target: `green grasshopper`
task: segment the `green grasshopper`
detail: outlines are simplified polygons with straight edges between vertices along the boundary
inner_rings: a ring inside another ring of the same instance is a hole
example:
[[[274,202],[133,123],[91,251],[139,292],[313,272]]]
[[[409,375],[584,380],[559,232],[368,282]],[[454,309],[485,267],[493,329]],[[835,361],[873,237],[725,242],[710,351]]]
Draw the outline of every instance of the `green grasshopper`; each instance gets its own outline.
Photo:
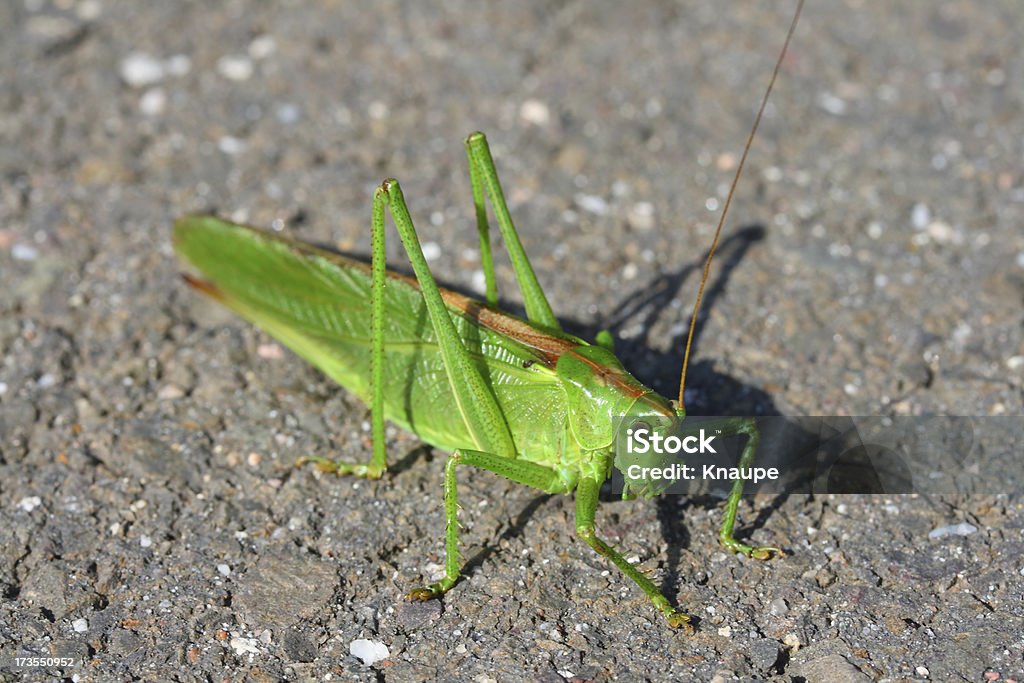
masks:
[[[261,328],[369,404],[371,413],[372,457],[364,464],[308,456],[325,471],[376,479],[386,472],[385,419],[402,426],[433,446],[449,452],[444,474],[446,562],[444,579],[408,593],[410,599],[425,600],[445,595],[460,579],[457,469],[464,465],[483,469],[547,493],[576,494],[576,531],[579,537],[636,583],[673,627],[691,628],[689,615],[673,607],[652,581],[595,532],[599,491],[615,466],[625,477],[623,498],[652,497],[663,493],[669,482],[630,478],[613,453],[614,419],[624,415],[650,426],[684,416],[683,389],[694,326],[714,253],[738,178],[799,16],[800,1],[733,180],[705,266],[692,318],[677,403],[662,397],[632,378],[612,352],[610,335],[601,334],[593,345],[562,330],[539,284],[514,227],[485,136],[475,132],[465,140],[486,290],[485,304],[438,286],[429,268],[398,182],[388,178],[374,192],[372,208],[372,253],[370,265],[305,243],[208,216],[186,216],[174,224],[174,246],[179,255],[201,273],[201,278],[185,275],[186,282]],[[499,309],[486,199],[490,201],[525,303],[526,321]],[[732,535],[744,482],[736,480],[728,498],[719,537],[725,548],[761,560],[782,553],[776,547],[746,545]],[[385,270],[385,215],[389,210],[412,266],[414,278]],[[760,437],[752,418],[729,418],[714,424],[721,436],[745,435],[739,467],[752,465]]]

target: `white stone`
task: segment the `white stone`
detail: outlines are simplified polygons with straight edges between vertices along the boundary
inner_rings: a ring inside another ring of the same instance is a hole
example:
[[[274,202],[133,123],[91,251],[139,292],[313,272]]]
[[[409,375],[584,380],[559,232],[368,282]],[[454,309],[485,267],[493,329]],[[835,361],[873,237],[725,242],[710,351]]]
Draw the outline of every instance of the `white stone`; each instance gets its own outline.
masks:
[[[544,126],[548,124],[550,120],[550,111],[548,105],[542,101],[537,99],[528,99],[521,104],[519,115],[522,120],[533,125]]]
[[[929,532],[928,537],[933,540],[943,538],[947,536],[966,536],[974,534],[978,531],[977,527],[969,523],[964,522],[957,524],[944,526],[936,528]]]
[[[601,196],[580,193],[576,195],[575,200],[577,205],[584,210],[597,215],[607,215],[609,212],[609,205]]]
[[[442,249],[438,243],[431,241],[422,244],[422,249],[424,257],[427,261],[433,261],[439,258],[442,254]]]
[[[246,81],[253,75],[254,67],[252,61],[249,57],[241,55],[226,55],[217,60],[217,72],[225,78],[234,81]]]
[[[383,642],[364,639],[355,639],[350,644],[350,654],[361,660],[365,666],[371,666],[390,657],[390,653],[388,648]]]
[[[151,88],[142,95],[139,101],[139,107],[141,112],[147,116],[156,116],[162,114],[166,107],[167,97],[164,91],[160,88]]]
[[[17,243],[11,249],[11,255],[15,260],[24,261],[33,261],[37,259],[39,255],[38,249],[33,246],[27,244]]]
[[[162,61],[146,53],[135,52],[128,55],[120,64],[120,76],[129,86],[139,88],[158,83],[165,77],[166,69]]]

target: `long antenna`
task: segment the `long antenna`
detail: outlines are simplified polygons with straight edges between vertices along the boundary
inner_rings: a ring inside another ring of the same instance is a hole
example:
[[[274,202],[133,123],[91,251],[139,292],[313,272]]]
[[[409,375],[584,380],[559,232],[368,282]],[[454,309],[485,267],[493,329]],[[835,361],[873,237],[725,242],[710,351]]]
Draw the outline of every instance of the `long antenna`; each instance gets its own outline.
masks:
[[[708,253],[692,315],[686,342],[677,403],[681,409],[685,412],[684,397],[685,382],[690,354],[698,315],[709,276],[711,264],[719,242],[724,223],[740,177],[753,141],[760,124],[766,105],[795,30],[805,1],[799,0],[790,26],[755,118],[723,206],[711,246]]]

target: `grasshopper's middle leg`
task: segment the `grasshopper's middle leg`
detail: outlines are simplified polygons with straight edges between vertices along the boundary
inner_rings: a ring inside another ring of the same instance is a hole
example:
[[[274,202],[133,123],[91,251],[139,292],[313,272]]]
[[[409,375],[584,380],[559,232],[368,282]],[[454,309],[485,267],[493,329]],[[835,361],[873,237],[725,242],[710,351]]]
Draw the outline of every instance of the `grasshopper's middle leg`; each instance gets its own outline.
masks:
[[[690,618],[687,614],[672,607],[669,601],[658,589],[651,580],[630,563],[612,546],[596,535],[595,527],[595,516],[598,503],[598,496],[601,483],[586,477],[579,482],[576,493],[576,533],[599,554],[609,559],[624,574],[635,582],[642,591],[646,594],[657,609],[663,613],[672,627],[682,627],[691,632]]]
[[[357,464],[323,457],[311,456],[301,459],[298,464],[314,461],[321,470],[340,474],[349,474],[374,479],[380,478],[387,469],[384,418],[383,367],[384,341],[384,289],[386,276],[385,227],[383,202],[375,197],[373,208],[371,235],[371,337],[371,433],[373,453],[369,463]]]
[[[459,465],[469,465],[493,472],[511,480],[550,493],[568,493],[569,488],[552,469],[530,462],[472,450],[458,450],[448,458],[445,466],[444,499],[446,522],[446,552],[445,575],[443,579],[428,586],[413,590],[406,596],[413,600],[426,600],[441,596],[456,584],[461,575],[459,548],[458,502],[456,470]]]
[[[299,460],[298,465],[311,462],[324,471],[363,477],[370,479],[379,479],[387,469],[387,451],[384,439],[384,281],[387,276],[384,247],[384,216],[377,220],[378,206],[374,203],[374,224],[371,236],[373,255],[371,262],[372,287],[371,292],[371,313],[370,326],[372,337],[370,352],[370,429],[374,452],[369,463],[353,463],[314,456],[308,456]]]

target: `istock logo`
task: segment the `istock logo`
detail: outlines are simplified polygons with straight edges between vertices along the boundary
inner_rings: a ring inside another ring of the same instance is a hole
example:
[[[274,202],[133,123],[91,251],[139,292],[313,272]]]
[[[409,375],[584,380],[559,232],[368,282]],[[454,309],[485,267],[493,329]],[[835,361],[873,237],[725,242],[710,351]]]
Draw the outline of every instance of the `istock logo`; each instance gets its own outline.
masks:
[[[652,452],[662,454],[676,454],[681,452],[691,454],[718,453],[712,445],[715,435],[707,436],[704,428],[700,429],[699,434],[691,435],[682,438],[674,435],[663,436],[658,432],[652,432],[647,428],[629,428],[627,432],[627,454],[644,454]]]

